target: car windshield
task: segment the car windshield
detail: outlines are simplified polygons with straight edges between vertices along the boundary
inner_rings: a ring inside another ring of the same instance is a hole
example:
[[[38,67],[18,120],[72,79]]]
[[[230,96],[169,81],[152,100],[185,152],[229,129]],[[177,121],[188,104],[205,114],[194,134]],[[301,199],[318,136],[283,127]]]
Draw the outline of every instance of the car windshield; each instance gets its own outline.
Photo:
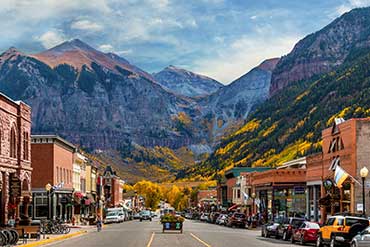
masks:
[[[119,214],[116,212],[109,212],[108,211],[107,216],[115,216]]]
[[[141,214],[144,215],[150,215],[150,211],[142,211]]]
[[[304,220],[297,219],[293,219],[292,222],[292,226],[298,227],[301,226],[304,221]]]

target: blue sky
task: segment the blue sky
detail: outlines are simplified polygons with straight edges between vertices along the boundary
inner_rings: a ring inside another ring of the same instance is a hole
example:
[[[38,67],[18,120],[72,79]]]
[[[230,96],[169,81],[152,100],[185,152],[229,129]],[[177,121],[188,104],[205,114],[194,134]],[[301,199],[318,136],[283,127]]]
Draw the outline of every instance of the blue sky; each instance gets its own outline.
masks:
[[[0,28],[2,32],[0,47],[1,52],[12,45],[27,53],[35,53],[70,39],[78,38],[103,51],[112,51],[124,57],[134,64],[150,72],[156,72],[171,64],[210,76],[226,84],[242,75],[265,59],[284,55],[290,51],[296,42],[308,34],[317,31],[345,12],[356,7],[370,6],[370,0],[233,0],[63,0],[0,0]]]

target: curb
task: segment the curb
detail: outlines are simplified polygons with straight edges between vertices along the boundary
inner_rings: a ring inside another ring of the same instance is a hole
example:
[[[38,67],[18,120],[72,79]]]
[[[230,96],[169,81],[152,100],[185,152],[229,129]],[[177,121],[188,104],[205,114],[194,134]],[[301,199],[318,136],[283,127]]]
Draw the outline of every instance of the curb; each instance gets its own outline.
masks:
[[[64,235],[53,238],[47,239],[45,239],[31,243],[26,244],[22,245],[19,245],[19,247],[34,247],[43,245],[55,242],[62,240],[68,239],[77,236],[82,235],[87,233],[87,231],[85,230],[81,231],[80,231]]]

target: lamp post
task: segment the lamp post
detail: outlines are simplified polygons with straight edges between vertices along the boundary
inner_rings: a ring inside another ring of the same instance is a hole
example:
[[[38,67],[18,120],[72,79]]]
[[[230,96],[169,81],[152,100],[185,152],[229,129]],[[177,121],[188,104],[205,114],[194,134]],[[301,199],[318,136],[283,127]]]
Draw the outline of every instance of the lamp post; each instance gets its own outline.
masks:
[[[48,217],[50,221],[51,218],[51,205],[50,196],[50,192],[52,188],[52,185],[49,183],[45,185],[45,188],[47,192],[48,204]]]
[[[365,179],[368,175],[369,171],[367,168],[367,167],[364,166],[360,171],[360,175],[362,179],[363,191],[362,189],[363,203],[363,213],[364,217],[366,215],[366,211],[365,196]]]
[[[252,201],[252,214],[255,214],[255,202],[256,194],[253,192],[251,195],[253,203]]]

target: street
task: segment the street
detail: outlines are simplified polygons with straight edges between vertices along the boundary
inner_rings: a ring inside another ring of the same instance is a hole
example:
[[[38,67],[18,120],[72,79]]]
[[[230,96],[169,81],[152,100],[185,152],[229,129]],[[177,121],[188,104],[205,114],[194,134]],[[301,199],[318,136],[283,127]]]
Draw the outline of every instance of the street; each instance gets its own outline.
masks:
[[[237,229],[229,228],[211,224],[203,223],[196,221],[186,220],[184,224],[184,230],[183,234],[172,232],[162,233],[162,226],[157,218],[151,222],[147,221],[140,222],[135,220],[118,224],[113,224],[106,227],[99,233],[94,231],[82,236],[49,245],[47,246],[60,247],[72,246],[77,247],[87,246],[94,247],[123,247],[172,247],[176,246],[187,247],[202,247],[206,246],[219,247],[238,247],[243,246],[254,247],[258,247],[262,246],[267,247],[282,247],[293,246],[288,242],[284,242],[280,240],[270,239],[265,239],[260,236],[260,231],[255,230]]]

